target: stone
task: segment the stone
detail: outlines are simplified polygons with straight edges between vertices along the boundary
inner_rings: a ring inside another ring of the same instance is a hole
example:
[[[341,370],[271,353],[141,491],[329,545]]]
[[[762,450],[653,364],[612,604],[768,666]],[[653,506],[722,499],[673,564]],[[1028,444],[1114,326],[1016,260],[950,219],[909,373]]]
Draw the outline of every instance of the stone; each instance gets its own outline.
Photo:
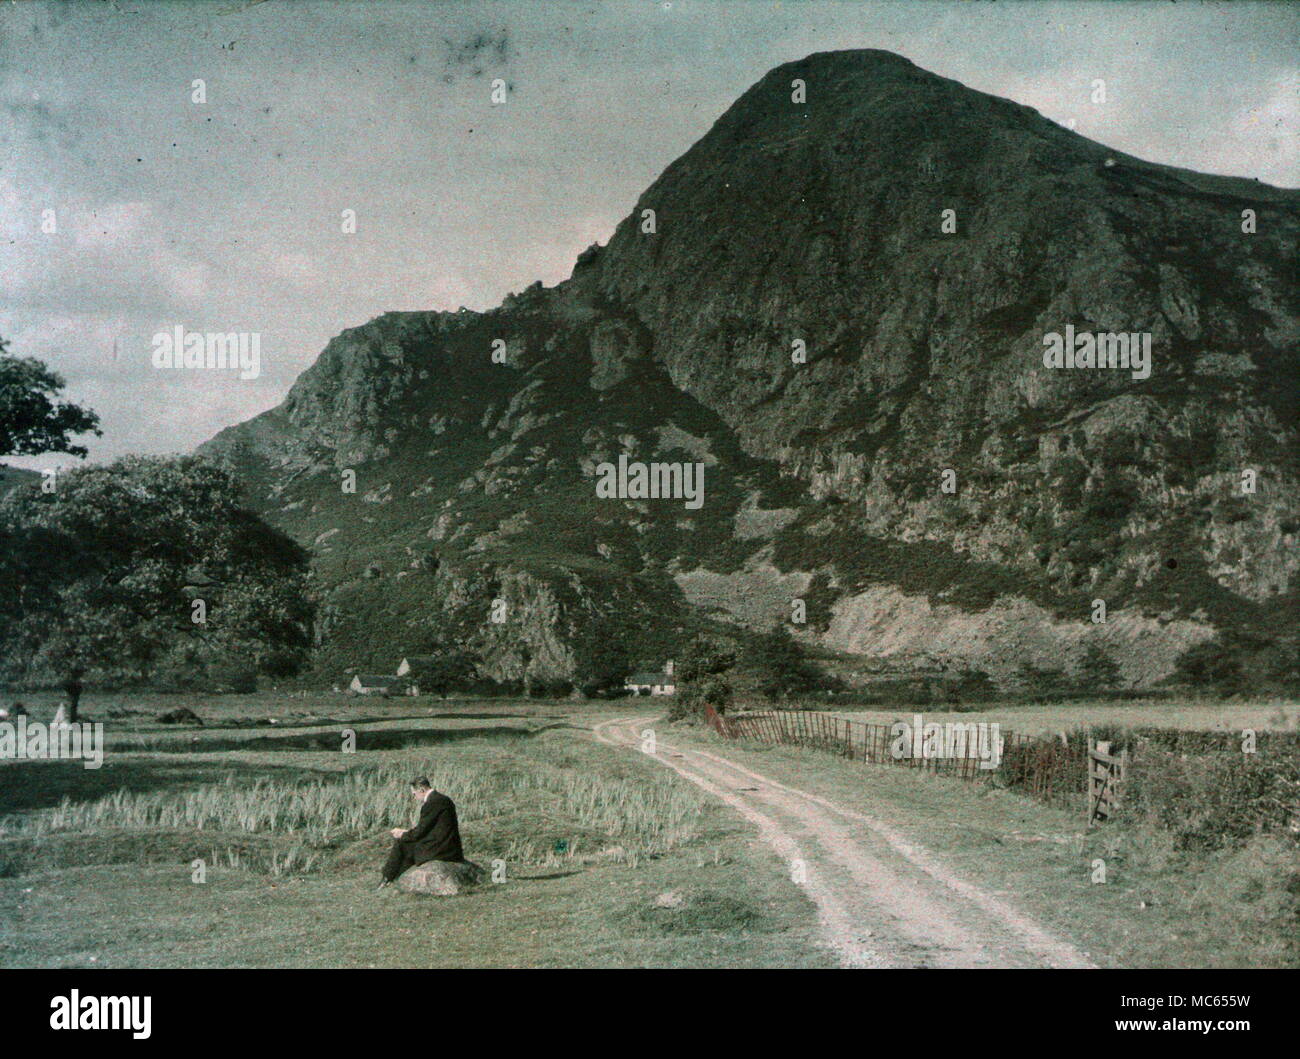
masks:
[[[164,724],[189,724],[202,726],[203,722],[200,717],[187,707],[180,707],[157,716],[157,722]]]
[[[459,894],[480,884],[486,877],[485,870],[472,862],[429,861],[409,869],[398,879],[397,886],[404,891],[426,895],[447,896]]]

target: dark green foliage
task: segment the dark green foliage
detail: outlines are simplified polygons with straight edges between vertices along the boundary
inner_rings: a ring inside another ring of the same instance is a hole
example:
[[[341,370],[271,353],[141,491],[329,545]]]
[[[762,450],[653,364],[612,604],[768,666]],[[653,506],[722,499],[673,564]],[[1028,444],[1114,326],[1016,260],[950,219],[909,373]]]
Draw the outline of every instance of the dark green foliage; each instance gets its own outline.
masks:
[[[1172,681],[1196,689],[1224,696],[1253,693],[1293,693],[1300,688],[1300,636],[1293,628],[1281,627],[1269,633],[1246,630],[1224,630],[1211,639],[1192,645],[1178,657]]]
[[[57,681],[79,669],[98,682],[137,682],[162,676],[170,685],[199,683],[209,670],[231,684],[229,667],[281,677],[295,673],[308,658],[314,607],[308,595],[307,555],[297,544],[240,507],[236,486],[226,473],[196,456],[174,459],[129,457],[110,465],[77,469],[60,476],[52,493],[30,488],[14,491],[0,505],[0,533],[8,546],[0,552],[0,659],[10,679]]]
[[[1049,804],[1082,810],[1082,799],[1085,789],[1087,738],[1084,733],[1071,733],[1067,743],[1053,737],[1021,742],[1007,738],[997,774],[998,782]]]
[[[55,399],[65,385],[64,379],[37,359],[7,356],[7,343],[0,337],[0,455],[36,455],[47,452],[66,452],[75,456],[86,456],[86,447],[71,443],[71,436],[86,433],[100,434],[98,416],[88,409]]]
[[[609,628],[598,622],[591,622],[580,629],[573,643],[575,678],[575,684],[584,694],[591,696],[621,688],[632,667],[629,659],[625,636],[617,630]]]
[[[943,701],[957,708],[972,704],[987,702],[1000,696],[999,690],[989,674],[981,670],[971,669],[964,669],[943,679],[939,685],[939,691]]]
[[[1258,832],[1300,837],[1295,828],[1300,819],[1300,735],[1290,732],[1257,732],[1249,740],[1243,733],[1103,726],[1069,734],[1067,743],[1053,738],[1020,742],[1008,740],[998,774],[1001,783],[1054,804],[1083,809],[1086,788],[1087,740],[1110,742],[1112,755],[1129,754],[1129,773],[1122,791],[1121,817],[1145,819],[1174,835],[1180,849],[1208,849],[1239,846]]]
[[[467,690],[477,679],[479,659],[473,651],[457,645],[450,645],[421,656],[418,664],[414,664],[409,677],[419,688],[421,694],[434,694],[445,697],[449,692]]]
[[[1053,667],[1039,667],[1027,662],[1019,665],[1017,669],[1017,682],[1024,693],[1034,696],[1049,696],[1061,694],[1070,689],[1070,682],[1064,669]]]
[[[690,641],[682,652],[676,666],[676,674],[680,681],[688,683],[710,675],[715,675],[725,672],[734,666],[736,659],[735,651],[729,646],[711,638],[700,636]]]
[[[677,688],[670,705],[669,718],[676,719],[698,716],[707,704],[722,709],[731,703],[734,692],[733,685],[726,675],[735,665],[736,655],[733,649],[709,637],[696,637],[686,646],[676,664]]]
[[[1190,753],[1162,748],[1148,741],[1135,752],[1126,787],[1126,811],[1147,817],[1175,835],[1180,849],[1213,849],[1240,845],[1258,832],[1293,833],[1300,820],[1300,744],[1293,738],[1290,744],[1264,742],[1255,753],[1242,753],[1239,739],[1223,748]]]
[[[831,585],[830,575],[823,571],[818,571],[811,579],[803,595],[806,606],[806,620],[809,627],[818,632],[826,632],[833,615],[833,606],[839,594]]]
[[[760,693],[772,699],[786,699],[814,691],[821,682],[818,670],[806,660],[799,645],[782,625],[756,638],[744,653],[746,667],[755,680],[755,686]]]
[[[1118,665],[1099,644],[1089,643],[1085,647],[1075,667],[1075,678],[1080,690],[1086,693],[1096,690],[1108,690],[1118,687],[1121,681],[1121,673]]]

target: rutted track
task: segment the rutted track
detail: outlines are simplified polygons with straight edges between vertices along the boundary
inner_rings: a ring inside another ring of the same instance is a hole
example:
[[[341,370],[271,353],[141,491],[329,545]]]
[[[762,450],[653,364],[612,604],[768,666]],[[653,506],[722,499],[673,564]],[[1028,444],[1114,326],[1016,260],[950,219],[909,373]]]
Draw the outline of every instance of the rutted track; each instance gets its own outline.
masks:
[[[709,751],[671,746],[656,736],[655,758],[735,810],[758,829],[759,834],[791,867],[791,873],[818,907],[825,939],[848,967],[1094,967],[1085,954],[1052,936],[1006,903],[953,876],[931,854],[880,821],[815,794],[787,786]],[[650,717],[603,722],[594,728],[601,742],[642,753],[642,733]]]

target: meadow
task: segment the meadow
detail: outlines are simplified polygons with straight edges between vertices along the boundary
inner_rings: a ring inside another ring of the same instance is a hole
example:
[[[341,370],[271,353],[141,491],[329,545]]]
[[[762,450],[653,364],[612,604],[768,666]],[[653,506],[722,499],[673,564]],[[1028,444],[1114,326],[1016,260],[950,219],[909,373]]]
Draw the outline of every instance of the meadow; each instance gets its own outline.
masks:
[[[92,696],[83,702],[83,720],[106,720],[109,749],[99,770],[64,761],[0,762],[0,966],[824,966],[832,962],[816,942],[813,909],[774,857],[753,846],[743,827],[673,773],[588,738],[593,711],[556,704],[351,699],[329,694],[295,699],[267,694],[250,696]],[[496,874],[497,882],[455,898],[434,899],[375,889],[390,827],[410,825],[415,811],[406,783],[422,774],[457,802],[467,856]],[[160,724],[155,716],[184,705],[206,720],[204,727]],[[27,697],[34,720],[53,712],[53,699]],[[656,907],[655,897],[672,890],[681,898],[672,913]],[[345,749],[345,732],[355,733],[355,750]]]
[[[1159,967],[1300,967],[1300,791],[1295,738],[1300,729],[1300,705],[1292,700],[1155,699],[1135,702],[1111,699],[980,704],[978,712],[934,710],[925,706],[833,711],[854,720],[885,725],[921,714],[927,723],[997,722],[1007,731],[1036,737],[1096,730],[1106,738],[1129,739],[1136,729],[1216,734],[1213,739],[1190,738],[1176,751],[1148,749],[1132,784],[1133,802],[1111,823],[1087,828],[1083,798],[1044,804],[1008,788],[1001,774],[975,783],[916,770],[867,765],[808,748],[727,743],[727,755],[764,774],[886,820],[976,884],[1005,895],[1048,926],[1082,946],[1100,966]],[[1233,817],[1233,809],[1252,816],[1255,767],[1275,768],[1274,752],[1286,755],[1279,768],[1288,779],[1267,788],[1280,791],[1290,805],[1272,807],[1293,824],[1268,831]],[[1244,761],[1234,750],[1247,728],[1259,732],[1260,756]],[[710,735],[694,734],[690,739],[716,742]]]
[[[252,695],[90,695],[83,702],[83,719],[105,722],[108,750],[100,770],[65,761],[0,762],[0,967],[419,966],[831,966],[811,903],[743,821],[668,769],[591,739],[590,728],[604,719],[654,711],[645,699],[603,703],[532,700],[355,699],[331,693],[265,692]],[[836,758],[816,750],[726,743],[725,754],[777,779],[885,820],[977,885],[999,894],[1083,947],[1103,966],[1294,966],[1300,963],[1300,857],[1286,835],[1260,835],[1216,849],[1185,849],[1150,819],[1127,819],[1088,831],[1080,813],[1035,802],[1013,790]],[[1034,734],[1098,725],[1157,725],[1187,729],[1296,731],[1298,706],[1285,702],[1124,704],[1110,701],[991,705],[977,715],[908,709],[838,712],[861,720],[996,720],[1010,730]],[[390,827],[409,825],[415,811],[405,784],[422,773],[457,801],[467,855],[504,880],[457,897],[434,899],[375,889]],[[661,726],[669,741],[721,749],[719,738],[704,729]],[[53,715],[54,696],[22,696],[36,721]],[[205,724],[162,724],[157,717],[183,706]],[[655,901],[670,891],[681,899],[671,911]]]

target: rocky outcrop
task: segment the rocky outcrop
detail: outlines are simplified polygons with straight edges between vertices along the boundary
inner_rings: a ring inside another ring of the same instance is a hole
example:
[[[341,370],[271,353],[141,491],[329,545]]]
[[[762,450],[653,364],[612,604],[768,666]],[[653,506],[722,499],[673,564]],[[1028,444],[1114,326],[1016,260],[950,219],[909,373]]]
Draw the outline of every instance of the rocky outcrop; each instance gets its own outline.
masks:
[[[631,628],[648,657],[665,656],[705,611],[747,628],[765,625],[805,591],[819,616],[801,633],[841,652],[873,652],[922,643],[921,628],[984,661],[1026,646],[1023,629],[1045,622],[1033,651],[1075,650],[1094,599],[1130,624],[1106,637],[1126,675],[1139,684],[1162,679],[1180,648],[1222,627],[1268,628],[1296,610],[1300,307],[1290,270],[1300,219],[1300,193],[1148,163],[1084,139],[1018,104],[972,91],[882,51],[822,53],[772,70],[649,188],[606,245],[585,251],[565,284],[530,287],[488,313],[393,313],[341,334],[297,382],[281,407],[216,437],[206,450],[238,466],[267,515],[317,551],[332,624],[320,647],[374,665],[454,626],[481,648],[493,675],[571,676],[575,636]],[[597,500],[593,483],[599,464],[621,457],[704,463],[705,501],[698,510],[663,500]],[[1151,370],[1047,367],[1044,337],[1067,333],[1147,335]],[[516,625],[489,621],[491,601],[504,600]],[[881,633],[881,602],[903,626]],[[792,101],[793,81],[804,82],[807,102]],[[364,578],[376,562],[393,576]],[[432,546],[440,569],[421,563]]]

